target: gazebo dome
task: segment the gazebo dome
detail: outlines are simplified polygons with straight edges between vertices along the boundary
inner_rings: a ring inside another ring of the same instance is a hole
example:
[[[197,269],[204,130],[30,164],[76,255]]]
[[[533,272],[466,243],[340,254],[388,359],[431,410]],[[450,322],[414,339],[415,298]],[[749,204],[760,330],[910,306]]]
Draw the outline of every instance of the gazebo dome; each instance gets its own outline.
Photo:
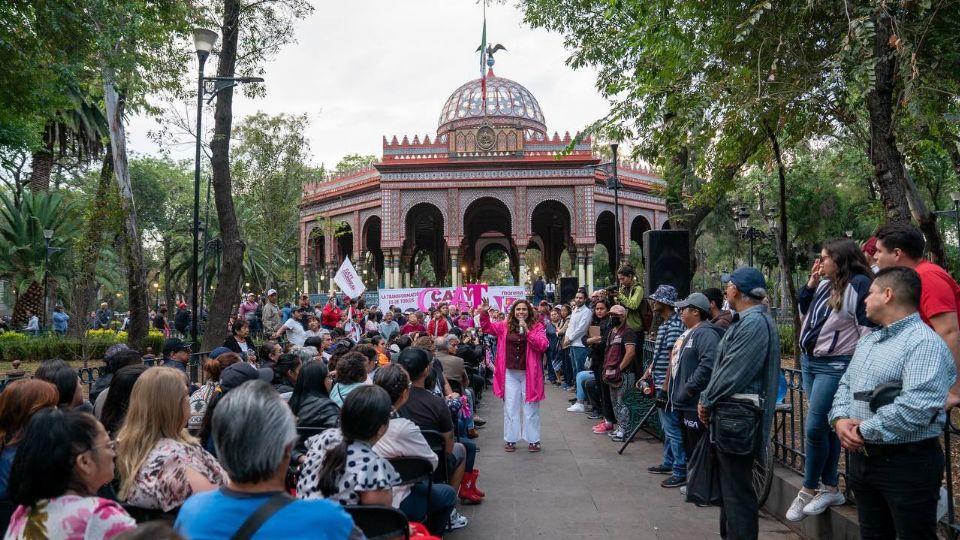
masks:
[[[510,79],[495,76],[491,69],[487,78],[487,109],[485,115],[483,109],[481,79],[475,79],[464,84],[452,93],[443,107],[438,124],[438,137],[455,129],[489,123],[496,126],[519,126],[524,128],[526,139],[544,140],[546,132],[544,116],[537,100],[526,87]]]

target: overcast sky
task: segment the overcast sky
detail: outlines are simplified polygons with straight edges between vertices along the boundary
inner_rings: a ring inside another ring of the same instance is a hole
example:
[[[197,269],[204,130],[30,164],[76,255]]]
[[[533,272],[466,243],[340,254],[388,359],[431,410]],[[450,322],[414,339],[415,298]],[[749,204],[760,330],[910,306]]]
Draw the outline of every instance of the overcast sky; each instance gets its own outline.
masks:
[[[261,110],[270,113],[308,114],[311,124],[308,135],[315,160],[332,168],[342,156],[352,153],[382,155],[382,136],[425,135],[435,136],[439,114],[446,99],[461,84],[479,76],[479,55],[475,52],[482,35],[482,7],[473,0],[363,0],[347,2],[313,0],[316,7],[314,14],[296,25],[297,43],[285,47],[266,69],[266,98],[253,100],[236,93],[234,101],[235,118]],[[503,44],[508,50],[496,54],[496,75],[513,79],[530,89],[542,107],[549,132],[574,132],[607,113],[607,103],[594,88],[595,71],[584,69],[575,71],[565,65],[567,54],[559,35],[532,29],[523,23],[521,13],[511,5],[497,5],[487,8],[487,41]],[[152,120],[137,116],[129,126],[129,147],[136,152],[155,153],[158,149],[145,137],[148,130],[157,128]],[[175,158],[191,158],[192,146],[174,151]],[[210,123],[212,114],[203,120]]]

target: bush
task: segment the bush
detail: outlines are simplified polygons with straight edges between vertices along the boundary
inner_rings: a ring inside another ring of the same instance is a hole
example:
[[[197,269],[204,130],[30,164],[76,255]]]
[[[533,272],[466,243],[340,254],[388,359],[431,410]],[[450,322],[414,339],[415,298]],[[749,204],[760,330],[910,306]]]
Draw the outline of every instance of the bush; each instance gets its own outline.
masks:
[[[779,324],[780,346],[780,350],[781,356],[796,356],[796,338],[792,322],[784,324]]]
[[[7,332],[0,335],[0,361],[11,361],[15,358],[25,362],[36,362],[51,358],[61,358],[67,361],[83,360],[80,340],[51,335],[32,337],[16,332]],[[127,343],[127,333],[107,330],[89,330],[87,345],[90,359],[102,359],[107,348],[118,343]],[[164,337],[159,331],[151,331],[141,348],[152,347],[155,354],[160,353]]]

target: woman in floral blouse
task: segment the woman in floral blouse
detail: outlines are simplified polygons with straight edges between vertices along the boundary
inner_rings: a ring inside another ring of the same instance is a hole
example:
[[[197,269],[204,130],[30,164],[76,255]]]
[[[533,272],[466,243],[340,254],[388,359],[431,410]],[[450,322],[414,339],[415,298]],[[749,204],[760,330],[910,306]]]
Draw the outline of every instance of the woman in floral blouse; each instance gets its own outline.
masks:
[[[199,441],[188,433],[186,426],[190,414],[187,383],[183,373],[171,368],[156,367],[150,369],[139,378],[134,386],[126,419],[118,435],[117,463],[120,481],[119,498],[127,504],[145,509],[159,509],[165,512],[178,508],[193,493],[214,489],[227,483],[227,475],[215,458],[200,446]]]
[[[97,490],[114,478],[115,442],[110,440],[102,425],[89,413],[47,409],[37,413],[30,421],[13,463],[8,493],[13,503],[18,505],[4,536],[4,540],[21,539],[26,540],[52,538],[95,540],[109,539],[136,527],[136,523],[118,503],[95,496]]]
[[[353,390],[344,402],[341,412],[341,428],[328,430],[307,440],[307,453],[297,486],[298,497],[302,499],[328,498],[344,505],[381,505],[388,506],[392,504],[392,487],[400,483],[400,478],[390,463],[375,452],[372,447],[387,431],[390,419],[392,404],[388,393],[382,387],[365,385]]]

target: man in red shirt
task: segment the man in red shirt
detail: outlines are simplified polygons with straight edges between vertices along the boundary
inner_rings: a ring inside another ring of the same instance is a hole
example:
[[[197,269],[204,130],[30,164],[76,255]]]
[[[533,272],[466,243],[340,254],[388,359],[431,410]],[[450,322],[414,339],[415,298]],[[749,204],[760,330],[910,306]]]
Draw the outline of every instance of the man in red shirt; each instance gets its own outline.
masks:
[[[323,309],[321,319],[321,326],[327,330],[331,330],[337,327],[341,319],[341,310],[337,305],[335,296],[331,295],[328,299],[327,305]]]
[[[960,374],[960,323],[957,322],[960,311],[960,287],[943,268],[923,258],[925,240],[921,232],[911,225],[902,223],[891,223],[883,226],[877,231],[875,260],[880,269],[896,266],[902,266],[914,269],[920,277],[921,285],[920,316],[945,342],[951,351],[956,365]],[[947,397],[946,409],[960,404],[960,375],[951,388]]]

